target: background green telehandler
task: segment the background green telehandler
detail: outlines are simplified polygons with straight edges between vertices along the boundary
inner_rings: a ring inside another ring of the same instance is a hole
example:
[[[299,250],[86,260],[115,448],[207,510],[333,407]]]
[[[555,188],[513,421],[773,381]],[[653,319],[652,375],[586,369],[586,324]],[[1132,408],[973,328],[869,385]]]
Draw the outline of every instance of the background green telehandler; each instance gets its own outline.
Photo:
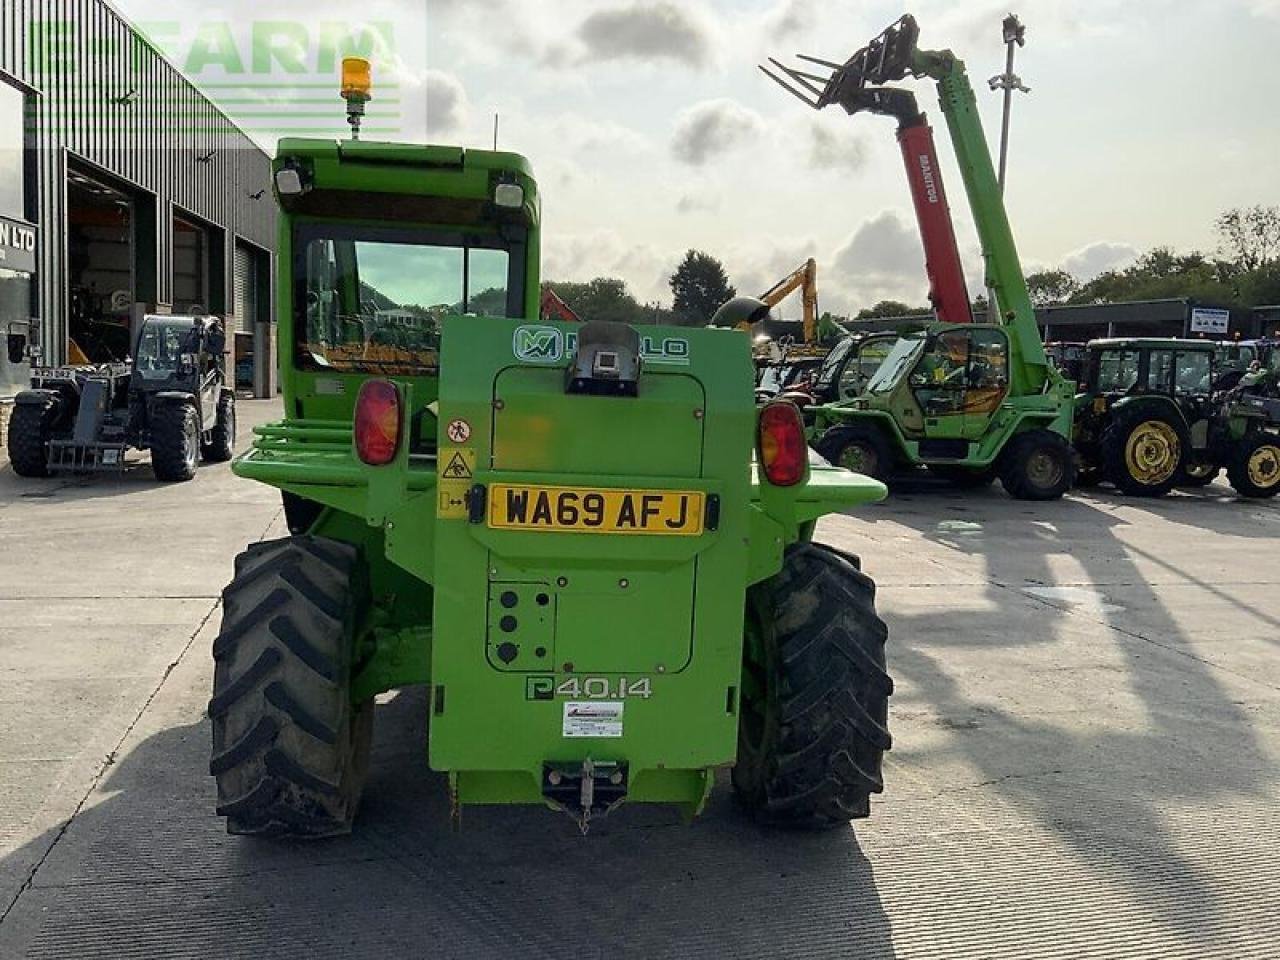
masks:
[[[830,73],[824,77],[773,62],[789,79],[764,71],[815,109],[837,104],[850,113],[867,112],[896,116],[925,245],[933,298],[942,320],[921,334],[900,340],[858,397],[813,408],[812,444],[830,461],[886,480],[897,468],[924,465],[960,484],[984,484],[998,477],[1008,492],[1019,498],[1039,500],[1059,498],[1073,483],[1074,466],[1070,443],[1073,389],[1047,361],[977,110],[976,100],[962,63],[951,52],[920,50],[915,19],[905,16],[842,65],[804,57]],[[985,258],[988,287],[995,292],[997,324],[972,324],[938,170],[927,127],[910,91],[884,86],[910,76],[934,79]]]
[[[888,747],[885,627],[874,610],[874,586],[853,557],[809,540],[818,516],[884,497],[881,483],[833,467],[809,465],[801,418],[788,402],[755,407],[748,339],[735,331],[539,321],[540,200],[528,162],[512,153],[357,141],[285,140],[273,165],[280,205],[280,348],[285,418],[257,429],[253,447],[233,464],[237,474],[282,488],[291,537],[252,545],[237,558],[214,648],[211,769],[230,832],[314,837],[350,830],[368,760],[375,694],[415,683],[429,687],[428,763],[448,776],[453,805],[531,803],[566,810],[582,825],[620,802],[676,804],[691,816],[703,805],[718,769],[731,766],[735,792],[748,811],[766,822],[823,827],[867,815]],[[345,63],[347,100],[359,108],[368,97],[367,65]]]

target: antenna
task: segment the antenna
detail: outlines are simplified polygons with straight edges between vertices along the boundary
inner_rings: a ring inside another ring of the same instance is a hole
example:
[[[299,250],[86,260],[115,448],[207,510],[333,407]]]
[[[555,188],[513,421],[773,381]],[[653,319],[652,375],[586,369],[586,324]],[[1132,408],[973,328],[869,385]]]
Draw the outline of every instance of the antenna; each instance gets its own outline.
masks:
[[[498,148],[499,113],[495,110],[494,114],[493,129],[493,150],[496,152]]]

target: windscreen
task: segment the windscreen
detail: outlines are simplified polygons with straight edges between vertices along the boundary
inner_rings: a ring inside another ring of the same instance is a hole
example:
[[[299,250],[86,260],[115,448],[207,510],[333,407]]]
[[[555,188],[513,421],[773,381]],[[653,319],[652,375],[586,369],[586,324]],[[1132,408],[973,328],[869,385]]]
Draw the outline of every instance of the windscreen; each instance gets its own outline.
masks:
[[[913,364],[924,347],[925,341],[919,337],[899,339],[893,346],[868,383],[866,389],[868,393],[876,394],[889,392],[896,384],[903,372]]]
[[[438,368],[440,322],[447,315],[466,315],[481,318],[520,317],[523,312],[523,236],[515,243],[493,236],[308,224],[298,230],[295,252],[295,333],[301,366],[389,373],[434,373]]]
[[[182,355],[194,353],[197,349],[192,322],[188,319],[170,321],[148,317],[141,331],[138,343],[135,369],[146,379],[165,379],[177,371]]]

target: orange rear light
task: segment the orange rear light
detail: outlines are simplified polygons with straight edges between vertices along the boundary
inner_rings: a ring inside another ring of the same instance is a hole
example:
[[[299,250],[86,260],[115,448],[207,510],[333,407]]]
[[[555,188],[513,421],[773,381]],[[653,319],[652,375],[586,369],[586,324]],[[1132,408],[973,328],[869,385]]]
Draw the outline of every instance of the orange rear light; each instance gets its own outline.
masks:
[[[766,405],[759,414],[758,433],[758,450],[760,463],[766,478],[772,485],[784,487],[793,486],[805,479],[808,461],[808,453],[801,416],[795,405],[786,401],[775,401]]]
[[[369,465],[385,465],[396,457],[400,438],[402,421],[402,408],[399,392],[395,384],[385,380],[373,379],[364,382],[359,391],[355,408],[354,440],[357,454],[360,460]]]

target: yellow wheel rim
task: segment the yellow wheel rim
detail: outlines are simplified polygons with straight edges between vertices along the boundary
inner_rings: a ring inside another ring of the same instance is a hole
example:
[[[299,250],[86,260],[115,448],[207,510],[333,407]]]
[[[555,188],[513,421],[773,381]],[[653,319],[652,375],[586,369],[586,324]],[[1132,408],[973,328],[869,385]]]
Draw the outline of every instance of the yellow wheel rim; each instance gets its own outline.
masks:
[[[1141,422],[1130,434],[1125,451],[1126,465],[1133,479],[1146,485],[1156,485],[1167,481],[1177,469],[1181,455],[1181,443],[1177,432],[1169,423],[1159,420]]]
[[[1280,481],[1280,446],[1267,444],[1259,447],[1251,453],[1247,465],[1247,470],[1250,481],[1256,486],[1262,488],[1270,488]]]

